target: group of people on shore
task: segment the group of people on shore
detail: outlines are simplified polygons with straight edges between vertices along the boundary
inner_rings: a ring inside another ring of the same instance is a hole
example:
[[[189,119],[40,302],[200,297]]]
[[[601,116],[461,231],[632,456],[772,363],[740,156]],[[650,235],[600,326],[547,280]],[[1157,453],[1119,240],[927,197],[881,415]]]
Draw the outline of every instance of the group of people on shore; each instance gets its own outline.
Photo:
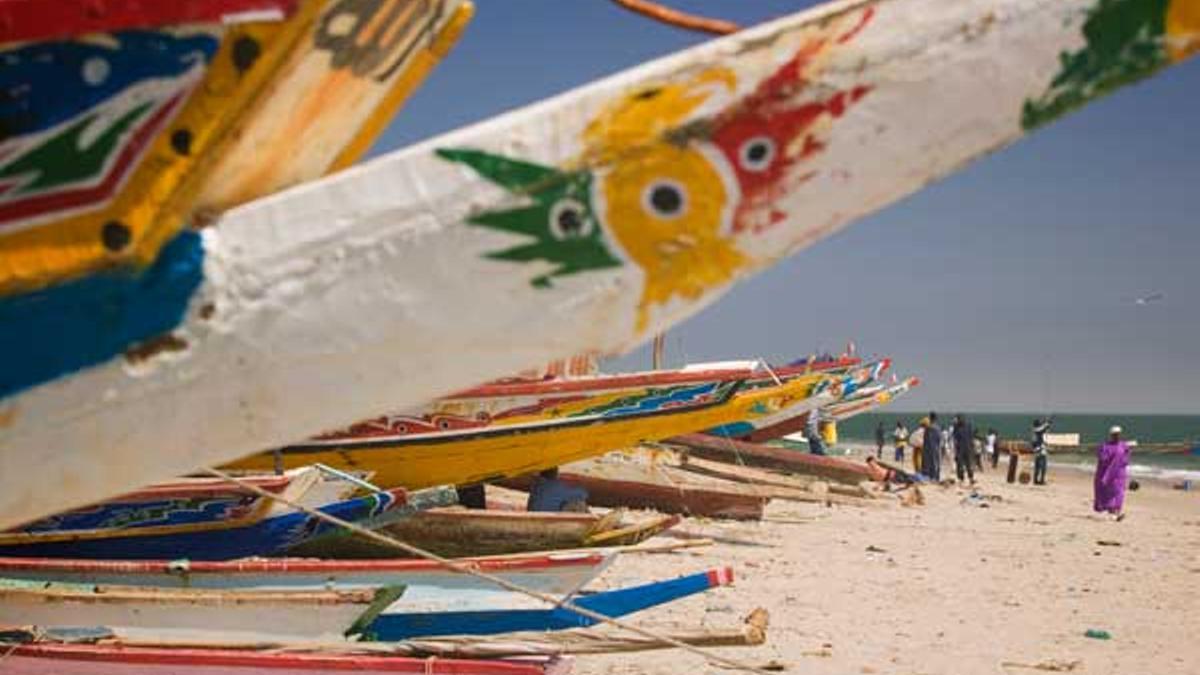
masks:
[[[986,456],[994,469],[998,461],[998,436],[994,429],[989,428],[983,437],[964,414],[956,414],[950,424],[943,427],[936,412],[931,412],[928,416],[922,418],[915,429],[910,431],[903,421],[897,421],[891,436],[895,462],[903,465],[910,448],[913,468],[916,473],[933,482],[941,482],[943,460],[954,459],[957,481],[975,484],[975,470],[983,471]],[[876,431],[876,455],[881,458],[887,441],[883,423],[879,422]]]
[[[930,412],[911,433],[903,421],[897,421],[891,435],[895,462],[903,466],[910,447],[913,471],[931,482],[941,482],[942,460],[954,457],[957,481],[975,484],[974,470],[983,471],[986,462],[994,469],[998,467],[1001,449],[997,431],[991,427],[982,436],[963,413],[957,414],[949,425],[942,427],[936,412]],[[1130,446],[1121,438],[1122,430],[1119,425],[1109,428],[1109,437],[1097,448],[1097,464],[1094,479],[1094,511],[1111,515],[1118,521],[1124,518],[1123,504],[1127,482],[1127,470],[1131,453]],[[1053,425],[1053,417],[1033,419],[1030,431],[1030,448],[1034,457],[1032,479],[1034,485],[1045,486],[1048,467],[1048,446],[1046,437]],[[1008,462],[1006,481],[1011,484],[1018,481],[1020,447],[1017,443],[1007,443]],[[875,431],[876,457],[881,459],[888,440],[883,422],[879,422]],[[1022,477],[1020,482],[1029,482],[1029,477]]]

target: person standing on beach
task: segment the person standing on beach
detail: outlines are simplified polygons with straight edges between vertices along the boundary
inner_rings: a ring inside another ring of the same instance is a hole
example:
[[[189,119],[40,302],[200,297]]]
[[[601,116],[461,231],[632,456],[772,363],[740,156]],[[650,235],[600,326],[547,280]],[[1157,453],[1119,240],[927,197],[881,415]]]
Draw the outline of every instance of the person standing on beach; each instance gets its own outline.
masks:
[[[886,443],[886,438],[885,433],[884,424],[881,420],[877,425],[875,432],[876,452],[876,456],[878,459],[882,459],[882,455],[883,449]]]
[[[941,479],[941,464],[943,449],[943,431],[937,423],[937,413],[932,411],[928,417],[929,424],[925,429],[922,456],[922,473],[931,480],[939,483]]]
[[[923,475],[922,468],[924,445],[924,440],[929,424],[928,418],[922,418],[919,422],[916,429],[912,433],[909,438],[909,443],[912,449],[914,472]]]
[[[1016,483],[1019,465],[1019,448],[1016,442],[1010,440],[1008,443],[1008,449],[1009,461],[1007,471],[1006,482],[1011,484]]]
[[[999,449],[997,446],[998,436],[994,428],[989,428],[985,438],[985,450],[989,457],[992,468],[994,469],[998,467],[999,455]]]
[[[1129,445],[1121,439],[1122,429],[1119,425],[1110,428],[1108,440],[1100,445],[1097,452],[1097,462],[1094,480],[1094,502],[1093,507],[1096,512],[1111,514],[1117,522],[1124,519],[1123,505],[1127,481],[1127,470],[1131,453]]]
[[[820,432],[820,422],[821,420],[820,409],[815,409],[810,412],[806,423],[805,436],[808,442],[811,454],[820,455],[825,455],[824,444]]]
[[[1045,481],[1048,462],[1048,450],[1046,445],[1045,436],[1052,426],[1053,418],[1035,419],[1032,426],[1032,446],[1035,456],[1033,481],[1034,485],[1045,485]]]
[[[955,459],[956,477],[960,483],[964,481],[964,474],[972,486],[975,484],[974,471],[974,435],[972,427],[967,421],[962,413],[955,415],[952,434],[955,451]]]
[[[895,450],[894,461],[902,465],[905,458],[905,452],[909,437],[909,432],[903,422],[898,420],[895,428],[893,432],[894,446]]]

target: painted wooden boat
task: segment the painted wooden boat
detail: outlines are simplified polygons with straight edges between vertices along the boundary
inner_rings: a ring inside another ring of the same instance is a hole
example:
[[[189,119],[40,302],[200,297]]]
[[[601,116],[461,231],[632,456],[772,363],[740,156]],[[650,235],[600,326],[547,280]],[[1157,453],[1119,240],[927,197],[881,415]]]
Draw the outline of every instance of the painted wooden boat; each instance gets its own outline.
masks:
[[[250,515],[242,519],[179,525],[146,526],[132,529],[112,528],[101,530],[66,530],[0,533],[0,556],[130,559],[162,559],[185,558],[200,560],[221,560],[280,553],[301,542],[332,530],[335,526],[302,512],[279,513],[270,511]],[[359,521],[383,514],[406,504],[407,492],[401,489],[374,493],[357,498],[320,506],[322,512],[350,521]]]
[[[672,373],[598,377],[558,381],[492,385],[464,396],[437,402],[428,414],[387,416],[280,450],[284,464],[291,466],[317,462],[335,467],[370,470],[377,484],[415,489],[440,484],[469,484],[525,474],[599,454],[645,440],[653,440],[734,420],[766,415],[806,399],[826,378],[821,372],[798,376],[782,384],[761,387],[743,393],[738,391],[746,372],[744,364],[725,370],[695,369]],[[274,464],[274,456],[264,453],[232,464],[233,468],[259,471]],[[681,384],[657,385],[670,377],[683,380]],[[606,389],[605,382],[634,383]]]
[[[835,371],[835,379],[828,380],[828,386],[810,399],[770,414],[715,427],[703,432],[711,435],[724,437],[743,438],[757,434],[763,436],[793,424],[798,420],[807,420],[808,413],[818,408],[826,407],[843,398],[854,395],[879,377],[890,365],[890,360],[884,359],[849,369]],[[784,378],[789,375],[785,371]]]
[[[103,560],[27,558],[0,558],[0,577],[36,581],[148,587],[171,589],[215,589],[249,591],[280,591],[333,589],[344,590],[404,585],[406,605],[437,607],[445,594],[476,593],[480,606],[508,597],[508,593],[479,578],[449,570],[439,564],[425,560],[325,560],[290,558],[268,559],[257,558],[223,562],[179,560]],[[457,561],[533,590],[560,595],[574,592],[601,574],[618,556],[614,551],[596,550],[488,558],[461,559]]]
[[[877,481],[885,479],[884,472],[861,462],[835,457],[815,455],[790,449],[715,437],[702,434],[691,434],[670,439],[669,444],[683,448],[692,455],[711,460],[779,470],[802,475],[816,476],[828,480],[854,485],[864,481]]]
[[[877,390],[860,392],[859,394],[825,406],[822,410],[823,417],[839,422],[876,409],[890,403],[896,398],[908,392],[919,385],[919,378],[911,377],[903,381],[889,386],[881,385]]]
[[[424,612],[392,611],[379,616],[365,631],[364,636],[377,641],[394,641],[428,636],[451,635],[487,635],[521,631],[549,631],[592,626],[597,621],[563,607],[510,607],[478,611],[448,612]],[[614,590],[570,596],[570,601],[583,608],[611,617],[620,617],[733,582],[733,574],[731,568],[721,568],[674,579]],[[525,598],[515,598],[515,602],[526,606]]]
[[[727,519],[760,520],[769,497],[750,486],[688,474],[648,456],[637,448],[627,451],[615,452],[600,458],[572,463],[561,468],[559,476],[563,481],[580,486],[588,491],[588,504],[594,506],[652,509],[664,513]],[[512,487],[527,489],[533,482],[529,476],[504,483]]]
[[[366,625],[375,613],[399,599],[403,587],[387,587],[382,589],[257,591],[198,589],[168,589],[0,579],[0,625],[79,626],[106,626],[131,639],[152,637],[179,640],[221,640],[236,635],[238,639],[304,640],[338,638],[355,628],[356,621]]]
[[[83,530],[129,530],[135,528],[245,522],[255,517],[286,512],[286,508],[277,506],[273,500],[234,483],[214,478],[182,478],[171,482],[154,485],[102,502],[44,518],[13,528],[12,532],[71,532]],[[316,507],[349,498],[358,486],[324,474],[318,467],[303,467],[278,474],[251,474],[238,477],[250,485],[306,506]]]
[[[0,487],[0,527],[98,499],[199,466],[214,465],[394,409],[411,407],[461,388],[579,352],[623,352],[698,311],[747,276],[1111,91],[1184,59],[1200,42],[1196,0],[846,0],[803,11],[635,68],[565,94],[229,211],[205,230],[174,235],[189,218],[89,211],[90,223],[77,231],[78,247],[17,246],[13,236],[65,240],[67,232],[26,223],[0,243],[6,278],[0,303],[0,371],[4,399],[0,462]],[[233,104],[189,99],[171,127],[194,130],[185,156],[160,137],[153,156],[178,169],[128,177],[129,194],[166,194],[196,157],[221,156],[211,144],[220,114]],[[221,54],[260,54],[235,91],[262,90],[277,41],[224,40]],[[183,91],[229,92],[217,86],[195,89],[196,74],[191,70],[167,81],[157,101],[179,101]],[[304,3],[287,23],[246,26],[244,31],[289,30],[313,3]],[[247,63],[217,56],[212,64]],[[214,46],[215,36],[190,35]]]
[[[356,653],[351,646],[339,651],[328,650],[312,653],[279,651],[270,649],[235,649],[187,647],[159,648],[103,643],[92,644],[44,643],[6,645],[5,675],[215,675],[313,675],[353,671],[357,675],[564,675],[570,672],[571,660],[554,657],[534,657],[480,660],[433,657],[419,658]]]
[[[623,522],[624,514],[617,510],[602,516],[588,513],[536,513],[508,510],[484,510],[453,507],[425,511],[379,530],[405,542],[446,557],[482,556],[606,546],[620,546],[637,544],[678,524],[678,516],[655,517],[632,523]],[[401,552],[361,537],[333,534],[309,541],[288,552],[292,555],[337,559],[407,557]]]

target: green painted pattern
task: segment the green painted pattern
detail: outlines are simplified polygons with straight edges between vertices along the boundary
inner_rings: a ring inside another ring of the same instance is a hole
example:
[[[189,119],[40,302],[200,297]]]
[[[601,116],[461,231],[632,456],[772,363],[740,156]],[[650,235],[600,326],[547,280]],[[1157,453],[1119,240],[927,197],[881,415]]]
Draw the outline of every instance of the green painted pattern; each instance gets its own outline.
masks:
[[[526,206],[505,210],[480,212],[469,217],[468,222],[474,225],[528,237],[529,241],[506,249],[486,253],[488,258],[513,262],[545,261],[557,266],[550,272],[532,279],[534,287],[550,287],[552,278],[593,270],[618,267],[623,263],[612,254],[591,204],[592,176],[586,171],[568,172],[480,151],[463,149],[440,149],[436,153],[444,159],[466,165],[494,184],[516,195],[528,197],[532,203]]]
[[[99,115],[87,116],[14,159],[0,170],[0,178],[19,178],[23,176],[33,176],[31,180],[20,188],[15,194],[25,194],[47,190],[92,178],[102,174],[109,159],[122,139],[132,126],[152,108],[153,104],[148,102],[131,110],[118,119],[102,134],[89,144],[84,145],[83,136]]]
[[[1149,75],[1170,63],[1166,48],[1165,16],[1171,0],[1100,0],[1090,12],[1082,27],[1087,46],[1077,52],[1065,52],[1060,55],[1060,69],[1047,92],[1035,100],[1027,100],[1023,106],[1021,122],[1024,129],[1028,130],[1048,123],[1096,98]]]

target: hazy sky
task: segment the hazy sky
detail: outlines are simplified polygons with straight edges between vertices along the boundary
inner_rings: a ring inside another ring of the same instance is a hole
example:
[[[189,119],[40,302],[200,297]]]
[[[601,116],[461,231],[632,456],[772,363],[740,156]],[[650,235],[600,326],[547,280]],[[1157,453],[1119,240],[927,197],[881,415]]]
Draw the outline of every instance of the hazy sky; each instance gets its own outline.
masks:
[[[891,355],[898,373],[920,375],[924,385],[897,405],[897,409],[1025,410],[1200,413],[1200,285],[1196,280],[1200,241],[1200,58],[1097,104],[849,228],[734,289],[719,302],[668,335],[668,362],[758,357],[782,361],[820,349],[836,350],[853,339],[861,353]],[[477,16],[460,43],[396,119],[374,150],[376,155],[490,116],[707,39],[630,15],[606,0],[477,0]],[[750,24],[815,3],[798,0],[673,0],[674,5]],[[650,359],[643,349],[615,363],[621,369],[646,368]],[[1162,292],[1166,299],[1139,307],[1134,298]]]

